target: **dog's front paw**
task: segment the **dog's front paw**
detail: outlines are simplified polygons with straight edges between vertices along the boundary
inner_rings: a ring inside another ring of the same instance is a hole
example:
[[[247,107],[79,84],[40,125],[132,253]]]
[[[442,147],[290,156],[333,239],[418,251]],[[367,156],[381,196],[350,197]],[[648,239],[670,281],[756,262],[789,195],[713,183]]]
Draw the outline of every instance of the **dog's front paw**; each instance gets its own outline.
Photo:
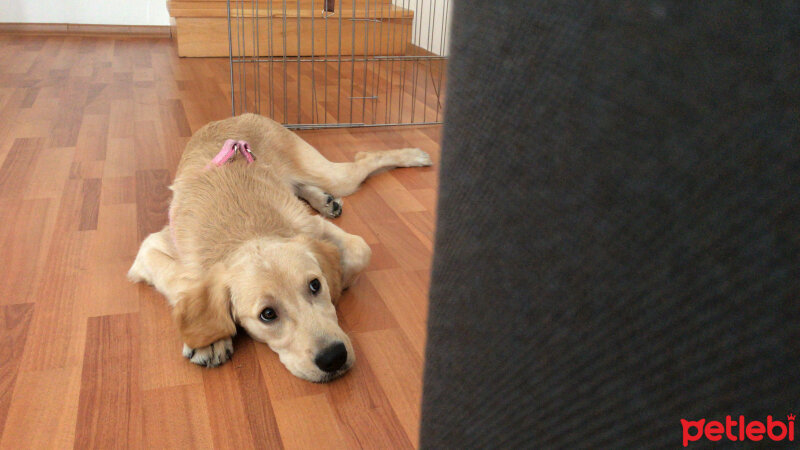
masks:
[[[187,358],[193,363],[210,368],[219,366],[229,360],[233,353],[233,346],[231,338],[226,338],[217,341],[208,346],[195,349],[190,348],[188,345],[184,344],[183,351],[183,356]]]
[[[144,272],[142,265],[138,258],[137,258],[128,272],[127,275],[128,280],[133,283],[138,283],[143,281],[147,281],[149,278]]]
[[[144,255],[151,248],[147,246],[148,242],[146,239],[143,244],[127,274],[128,280],[134,283],[145,282],[151,284],[152,277],[143,261]]]
[[[342,208],[343,200],[340,198],[335,198],[331,195],[327,195],[325,205],[321,208],[320,212],[327,217],[331,218],[335,218],[339,217],[342,213]]]
[[[372,252],[371,249],[364,239],[359,236],[351,235],[342,254],[341,263],[343,274],[343,287],[347,288],[355,283],[359,275],[369,264]]]

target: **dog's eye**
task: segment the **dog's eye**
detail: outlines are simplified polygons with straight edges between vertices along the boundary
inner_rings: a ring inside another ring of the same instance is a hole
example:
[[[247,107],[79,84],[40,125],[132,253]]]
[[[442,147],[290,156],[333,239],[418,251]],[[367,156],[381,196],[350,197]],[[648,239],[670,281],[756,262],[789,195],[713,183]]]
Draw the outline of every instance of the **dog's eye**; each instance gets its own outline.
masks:
[[[276,312],[273,308],[269,307],[263,310],[260,314],[260,319],[264,322],[271,322],[277,319],[279,317],[278,316]]]
[[[309,288],[312,294],[317,294],[321,288],[321,284],[319,280],[316,278],[309,282]]]

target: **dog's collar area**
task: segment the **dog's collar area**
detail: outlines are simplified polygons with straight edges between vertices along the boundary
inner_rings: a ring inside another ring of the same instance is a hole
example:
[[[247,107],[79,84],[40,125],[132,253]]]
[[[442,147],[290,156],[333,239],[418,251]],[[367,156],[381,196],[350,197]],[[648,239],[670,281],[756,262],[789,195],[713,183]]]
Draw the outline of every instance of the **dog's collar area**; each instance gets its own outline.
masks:
[[[234,158],[237,152],[245,156],[248,164],[254,162],[255,159],[249,145],[246,141],[241,140],[227,139],[223,145],[219,153],[207,164],[205,168],[208,169],[215,166],[219,167],[223,165]]]

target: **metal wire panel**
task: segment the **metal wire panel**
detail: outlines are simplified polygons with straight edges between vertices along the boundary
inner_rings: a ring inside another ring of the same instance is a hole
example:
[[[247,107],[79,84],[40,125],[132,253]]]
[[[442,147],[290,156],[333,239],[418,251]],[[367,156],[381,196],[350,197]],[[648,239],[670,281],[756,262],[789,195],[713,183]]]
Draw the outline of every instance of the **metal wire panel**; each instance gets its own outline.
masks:
[[[233,115],[250,112],[266,115],[291,128],[308,128],[436,124],[442,121],[446,76],[448,29],[451,0],[253,0],[228,0],[228,25],[231,105]]]

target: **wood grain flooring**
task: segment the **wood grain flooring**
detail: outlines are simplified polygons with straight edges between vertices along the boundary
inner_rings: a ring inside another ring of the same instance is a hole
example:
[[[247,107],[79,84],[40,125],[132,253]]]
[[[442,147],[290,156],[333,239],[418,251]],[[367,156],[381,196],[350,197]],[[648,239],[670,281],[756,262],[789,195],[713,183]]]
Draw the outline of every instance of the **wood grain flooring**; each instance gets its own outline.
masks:
[[[328,385],[313,384],[291,376],[267,346],[238,335],[232,360],[218,369],[204,369],[186,362],[165,300],[150,287],[130,284],[124,277],[143,237],[166,224],[170,184],[182,149],[194,130],[229,115],[227,61],[218,59],[178,59],[171,40],[144,38],[0,35],[0,259],[0,448],[415,448],[419,427],[428,285],[434,232],[440,128],[420,127],[302,131],[300,135],[333,161],[351,160],[357,151],[417,146],[433,154],[435,168],[403,169],[375,176],[344,203],[344,214],[335,222],[347,231],[363,236],[373,249],[373,262],[359,282],[344,295],[338,311],[343,328],[352,336],[358,361],[348,375]]]

